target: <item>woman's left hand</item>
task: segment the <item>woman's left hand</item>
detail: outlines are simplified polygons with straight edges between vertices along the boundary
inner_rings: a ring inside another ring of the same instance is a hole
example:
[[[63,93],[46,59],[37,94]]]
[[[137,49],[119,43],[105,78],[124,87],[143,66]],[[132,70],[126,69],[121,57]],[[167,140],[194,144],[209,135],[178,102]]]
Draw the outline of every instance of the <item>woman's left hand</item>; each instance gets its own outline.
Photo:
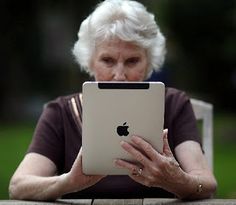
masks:
[[[163,130],[163,153],[160,153],[153,148],[150,144],[143,139],[137,136],[133,136],[130,143],[122,141],[121,146],[139,163],[133,163],[129,162],[119,159],[115,160],[116,166],[130,170],[130,176],[133,180],[149,187],[160,187],[168,190],[168,187],[176,183],[180,180],[183,175],[183,170],[181,169],[179,164],[174,157],[171,151],[168,143],[167,134],[167,130]]]

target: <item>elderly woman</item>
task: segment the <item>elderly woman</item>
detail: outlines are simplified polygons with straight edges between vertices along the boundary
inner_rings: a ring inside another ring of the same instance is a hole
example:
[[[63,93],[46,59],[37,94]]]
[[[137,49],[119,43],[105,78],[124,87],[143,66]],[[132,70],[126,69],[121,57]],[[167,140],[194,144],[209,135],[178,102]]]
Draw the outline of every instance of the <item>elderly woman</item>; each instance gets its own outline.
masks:
[[[132,143],[123,143],[121,147],[142,164],[143,168],[142,173],[132,174],[136,168],[134,164],[118,159],[114,162],[116,166],[121,167],[130,171],[130,176],[88,176],[82,173],[81,122],[81,99],[78,93],[73,95],[60,97],[47,104],[38,122],[33,138],[26,155],[13,176],[9,186],[10,197],[14,199],[51,200],[59,198],[130,198],[153,197],[177,197],[183,199],[194,199],[211,197],[216,188],[216,181],[207,163],[201,148],[200,139],[197,132],[196,122],[189,99],[185,93],[172,88],[166,88],[163,140],[164,144],[162,153],[158,152],[140,137],[132,137]],[[105,0],[97,6],[93,13],[82,22],[78,35],[79,39],[74,45],[73,53],[80,66],[98,81],[142,81],[147,79],[154,69],[158,70],[164,61],[165,51],[165,40],[156,23],[153,15],[149,13],[143,5],[135,1],[123,0]],[[80,116],[78,121],[73,111],[70,101],[73,96]]]

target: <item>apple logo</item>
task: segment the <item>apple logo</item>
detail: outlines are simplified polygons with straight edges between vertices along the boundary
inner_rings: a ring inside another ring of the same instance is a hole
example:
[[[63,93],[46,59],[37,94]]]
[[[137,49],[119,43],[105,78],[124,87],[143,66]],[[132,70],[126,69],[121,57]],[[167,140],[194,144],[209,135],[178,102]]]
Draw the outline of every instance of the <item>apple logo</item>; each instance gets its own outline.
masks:
[[[128,128],[130,127],[126,125],[127,122],[125,122],[125,123],[124,122],[122,126],[118,126],[117,128],[117,132],[119,136],[127,136],[129,133]]]

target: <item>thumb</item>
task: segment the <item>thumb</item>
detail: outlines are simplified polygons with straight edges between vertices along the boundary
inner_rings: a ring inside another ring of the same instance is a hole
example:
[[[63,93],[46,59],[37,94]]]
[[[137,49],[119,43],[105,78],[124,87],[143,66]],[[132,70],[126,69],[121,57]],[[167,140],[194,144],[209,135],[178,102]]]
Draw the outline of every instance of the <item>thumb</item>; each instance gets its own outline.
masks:
[[[172,152],[169,145],[168,138],[168,129],[164,129],[163,132],[163,154],[169,157],[173,156]]]
[[[71,169],[76,170],[81,170],[82,168],[81,169],[82,165],[82,145],[77,156],[73,164]]]
[[[78,154],[75,160],[76,161],[82,161],[82,146],[81,146]]]

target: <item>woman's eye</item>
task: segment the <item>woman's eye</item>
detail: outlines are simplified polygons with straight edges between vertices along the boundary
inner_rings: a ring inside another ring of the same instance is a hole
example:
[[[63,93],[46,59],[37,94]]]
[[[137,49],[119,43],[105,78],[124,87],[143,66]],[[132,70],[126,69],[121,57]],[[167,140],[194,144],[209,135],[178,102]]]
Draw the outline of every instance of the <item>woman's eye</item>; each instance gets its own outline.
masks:
[[[115,62],[113,58],[108,57],[104,57],[103,59],[102,57],[102,60],[105,64],[110,65],[114,64],[114,62]]]
[[[137,64],[140,60],[138,57],[135,57],[127,59],[126,63],[129,65],[133,65]]]

